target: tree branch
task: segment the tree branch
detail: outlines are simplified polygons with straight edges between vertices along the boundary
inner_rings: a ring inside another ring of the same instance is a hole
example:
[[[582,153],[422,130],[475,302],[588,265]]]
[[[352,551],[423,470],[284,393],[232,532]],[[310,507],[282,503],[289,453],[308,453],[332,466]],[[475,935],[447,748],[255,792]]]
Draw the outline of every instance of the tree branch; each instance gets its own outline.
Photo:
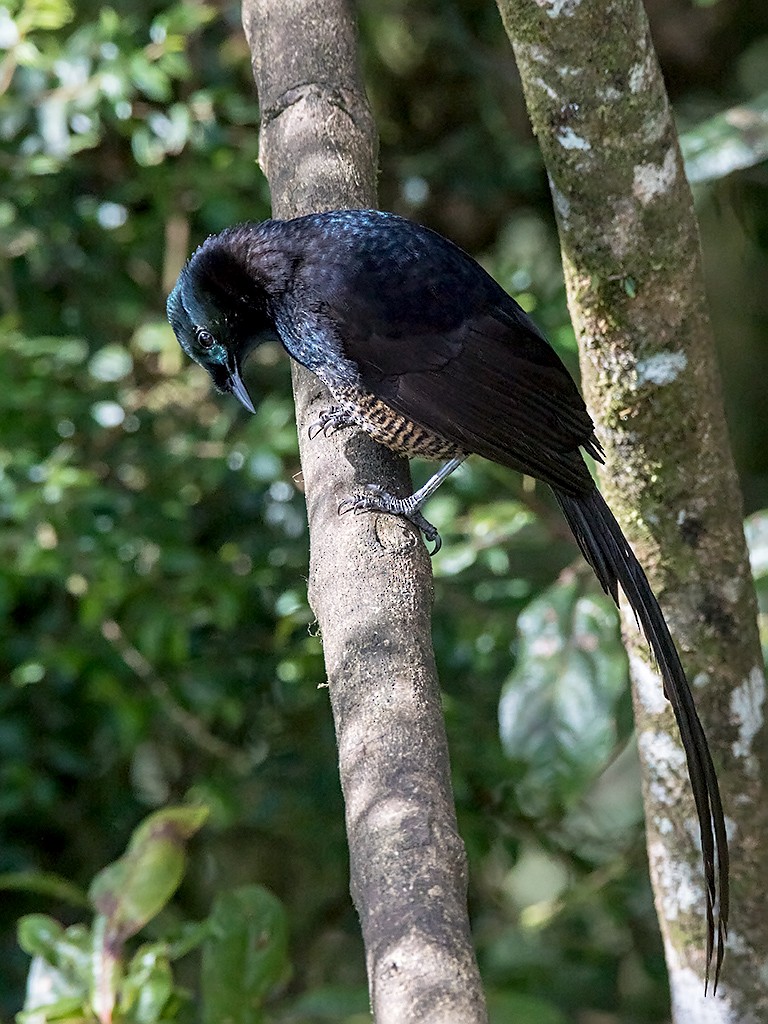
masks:
[[[756,608],[743,534],[741,502],[724,421],[713,341],[706,310],[697,227],[668,101],[640,0],[615,0],[608,8],[597,0],[499,0],[500,11],[515,51],[531,119],[548,168],[560,234],[570,310],[580,341],[584,391],[608,457],[601,477],[614,510],[658,594],[687,670],[720,776],[731,839],[733,893],[731,942],[717,998],[703,1001],[703,884],[685,763],[670,707],[662,697],[659,675],[626,607],[623,619],[632,672],[639,747],[643,766],[648,848],[677,1021],[758,1021],[768,1014],[768,981],[762,969],[768,934],[761,880],[768,839],[768,810],[764,782],[767,749],[762,725],[765,685],[756,625]]]
[[[315,377],[294,366],[294,389],[311,539],[309,597],[321,630],[337,735],[351,862],[351,890],[363,927],[372,1007],[378,1024],[417,1022],[472,1024],[487,1020],[470,936],[466,907],[466,857],[457,829],[450,785],[447,747],[431,639],[431,572],[424,546],[411,526],[389,516],[337,516],[339,501],[368,481],[377,481],[395,492],[408,493],[408,464],[356,432],[345,430],[328,439],[307,440],[307,428],[330,399]],[[269,180],[275,216],[288,217],[323,209],[375,205],[376,137],[357,67],[355,23],[345,0],[248,0],[242,8],[263,115],[259,157]]]

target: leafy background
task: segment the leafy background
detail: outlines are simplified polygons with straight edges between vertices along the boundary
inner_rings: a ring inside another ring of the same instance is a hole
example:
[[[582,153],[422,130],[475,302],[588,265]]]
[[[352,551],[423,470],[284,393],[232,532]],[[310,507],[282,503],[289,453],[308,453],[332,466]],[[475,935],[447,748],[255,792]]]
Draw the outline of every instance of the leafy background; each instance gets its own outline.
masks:
[[[265,1011],[271,1021],[365,1020],[365,973],[357,922],[348,896],[343,817],[321,652],[305,593],[307,539],[287,362],[274,347],[260,349],[247,370],[260,407],[255,418],[211,393],[201,371],[184,360],[164,320],[164,299],[192,245],[232,222],[268,216],[268,190],[257,166],[258,115],[237,8],[224,2],[132,3],[128,9],[62,0],[12,0],[0,9],[0,346],[4,381],[0,394],[0,672],[0,1020],[21,1009],[29,958],[16,942],[16,920],[40,910],[68,925],[84,918],[78,900],[98,871],[121,854],[140,819],[169,803],[205,802],[210,819],[190,843],[190,861],[178,896],[150,927],[152,935],[202,919],[236,884],[268,886],[287,912],[290,963]],[[495,1022],[607,1024],[668,1020],[664,964],[647,877],[626,670],[615,614],[602,598],[544,491],[490,464],[470,463],[434,499],[429,509],[446,542],[436,560],[435,641],[442,679],[460,823],[471,861],[471,913]],[[440,229],[476,255],[537,319],[575,372],[576,364],[544,171],[529,129],[512,58],[493,4],[461,0],[364,0],[360,9],[363,63],[381,134],[381,204]],[[763,405],[768,365],[768,165],[768,7],[751,0],[651,0],[650,20],[697,184],[697,196],[731,432],[743,486],[761,600],[768,615],[768,437]],[[174,964],[178,984],[197,991],[199,950]],[[747,137],[719,114],[745,102],[754,116]]]

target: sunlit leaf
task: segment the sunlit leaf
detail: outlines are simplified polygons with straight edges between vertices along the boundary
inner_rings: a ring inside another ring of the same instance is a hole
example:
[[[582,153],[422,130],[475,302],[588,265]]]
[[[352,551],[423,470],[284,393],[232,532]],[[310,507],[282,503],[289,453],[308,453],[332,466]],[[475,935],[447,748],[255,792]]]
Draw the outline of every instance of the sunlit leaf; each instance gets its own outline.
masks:
[[[764,660],[768,665],[768,510],[761,510],[748,517],[745,523],[745,534],[748,545],[751,569],[755,583],[758,601],[758,621]]]
[[[128,1019],[136,1024],[155,1024],[163,1018],[163,1013],[174,993],[174,985],[171,967],[166,954],[160,948],[144,947],[137,952],[128,967],[120,991],[119,1010],[126,1015]]]
[[[94,906],[107,921],[107,931],[114,941],[121,942],[138,931],[162,909],[176,890],[183,875],[185,860],[184,844],[203,824],[208,813],[205,807],[180,807],[161,810],[150,816],[136,829],[126,852],[120,859],[99,873],[90,887],[89,895]]]
[[[47,915],[37,914],[30,914],[21,919],[18,926],[18,940],[21,947],[30,955],[43,957],[50,962],[54,961],[56,948],[64,932],[62,925],[57,921]]]
[[[705,182],[724,177],[735,171],[750,167],[768,158],[768,92],[754,100],[732,107],[689,130],[681,136],[680,141],[687,177],[693,183]]]

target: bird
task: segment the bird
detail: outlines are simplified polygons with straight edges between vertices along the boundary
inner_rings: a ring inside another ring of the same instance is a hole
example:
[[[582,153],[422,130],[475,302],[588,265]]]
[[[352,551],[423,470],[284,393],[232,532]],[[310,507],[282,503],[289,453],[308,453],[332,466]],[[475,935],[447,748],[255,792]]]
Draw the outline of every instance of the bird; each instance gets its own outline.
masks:
[[[413,522],[438,549],[441,537],[420,510],[439,485],[468,455],[478,455],[549,484],[581,551],[605,592],[618,604],[622,589],[651,648],[680,732],[700,829],[706,909],[706,992],[714,957],[714,993],[723,961],[729,914],[729,859],[722,800],[710,751],[677,649],[647,577],[596,484],[582,453],[601,463],[604,455],[588,410],[573,378],[547,339],[518,303],[467,253],[439,233],[397,215],[376,210],[351,209],[239,224],[207,238],[188,260],[167,300],[168,319],[183,350],[208,372],[217,391],[233,394],[248,411],[256,410],[241,373],[248,355],[265,340],[278,340],[290,356],[317,376],[329,391],[332,403],[310,427],[310,436],[355,426],[400,455],[445,462],[423,487],[407,498],[398,498],[372,483],[340,504],[339,513],[377,511],[403,516]]]

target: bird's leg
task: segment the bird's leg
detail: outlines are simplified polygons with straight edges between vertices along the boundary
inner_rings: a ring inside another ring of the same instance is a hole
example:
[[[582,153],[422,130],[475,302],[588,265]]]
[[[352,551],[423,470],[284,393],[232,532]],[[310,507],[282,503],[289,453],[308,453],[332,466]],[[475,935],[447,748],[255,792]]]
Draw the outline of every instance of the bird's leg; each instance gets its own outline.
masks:
[[[407,498],[399,498],[391,494],[376,484],[367,484],[363,493],[354,495],[341,502],[338,510],[340,515],[352,511],[357,514],[367,511],[377,511],[402,516],[414,524],[425,536],[428,541],[434,542],[435,546],[430,554],[434,555],[440,549],[442,542],[437,530],[420,512],[423,505],[435,492],[442,483],[464,460],[467,456],[461,456],[448,461],[419,489]]]
[[[322,432],[327,437],[335,431],[342,428],[354,425],[355,421],[349,413],[339,406],[332,407],[321,410],[318,419],[308,426],[308,436],[311,441]]]

